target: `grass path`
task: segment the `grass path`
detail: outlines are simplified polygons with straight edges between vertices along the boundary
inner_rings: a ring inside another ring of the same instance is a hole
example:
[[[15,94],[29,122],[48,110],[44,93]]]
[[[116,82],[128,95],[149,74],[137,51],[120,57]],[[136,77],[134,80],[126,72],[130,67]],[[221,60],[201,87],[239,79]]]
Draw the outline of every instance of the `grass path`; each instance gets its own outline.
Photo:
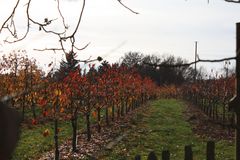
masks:
[[[194,159],[199,160],[205,160],[206,144],[207,139],[202,139],[195,136],[192,132],[191,127],[189,123],[185,121],[182,113],[184,110],[186,105],[182,101],[173,99],[164,99],[162,100],[154,101],[150,106],[144,113],[138,113],[136,120],[133,122],[133,126],[128,135],[111,151],[105,151],[105,155],[98,159],[109,160],[107,159],[118,160],[132,159],[136,154],[140,154],[144,160],[147,156],[150,151],[154,150],[160,159],[162,150],[169,150],[171,154],[171,160],[179,160],[184,159],[183,154],[185,145],[192,145],[193,151]],[[217,141],[216,144],[216,159],[221,160],[233,160],[234,154],[234,144],[227,141]]]
[[[206,148],[206,143],[207,139],[202,139],[194,135],[192,132],[190,124],[184,120],[182,112],[183,112],[186,106],[183,101],[172,99],[164,99],[151,102],[150,107],[144,108],[144,112],[138,113],[130,122],[132,127],[128,129],[128,133],[118,145],[114,147],[114,149],[110,151],[105,151],[100,155],[104,155],[97,159],[108,160],[121,160],[132,159],[136,154],[140,154],[144,160],[150,151],[154,150],[160,159],[162,150],[170,150],[171,156],[171,160],[179,160],[183,159],[184,145],[192,145],[193,151],[194,159],[199,160],[205,160],[204,156]],[[43,153],[52,149],[53,147],[53,126],[50,122],[49,124],[33,126],[32,129],[26,129],[22,130],[21,138],[14,154],[12,160],[21,160],[36,159]],[[216,144],[216,160],[233,160],[235,147],[234,144],[227,141],[218,141]],[[62,142],[71,137],[71,126],[69,122],[61,122],[60,128],[61,130],[59,134],[61,143]],[[44,138],[42,134],[45,129],[50,129],[50,136]],[[79,129],[84,128],[84,121],[79,117]]]

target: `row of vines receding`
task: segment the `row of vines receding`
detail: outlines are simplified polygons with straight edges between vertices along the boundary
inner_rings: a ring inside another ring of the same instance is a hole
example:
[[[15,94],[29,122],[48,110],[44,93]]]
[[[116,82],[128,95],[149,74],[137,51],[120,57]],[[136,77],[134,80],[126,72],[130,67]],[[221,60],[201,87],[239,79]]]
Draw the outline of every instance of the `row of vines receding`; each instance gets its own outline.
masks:
[[[77,122],[80,115],[85,119],[85,123],[87,136],[87,140],[90,141],[91,137],[91,118],[95,119],[97,127],[97,131],[101,133],[101,128],[105,125],[109,126],[112,123],[117,119],[124,117],[127,113],[144,104],[149,100],[157,97],[158,92],[158,88],[151,79],[142,77],[133,69],[131,69],[123,65],[104,63],[98,67],[94,65],[90,65],[87,67],[88,71],[81,69],[80,65],[68,72],[63,73],[66,74],[60,78],[58,78],[56,73],[51,71],[47,74],[42,71],[36,64],[36,61],[16,53],[8,56],[3,56],[1,59],[0,75],[2,80],[0,81],[1,90],[0,94],[11,107],[14,108],[21,113],[22,123],[28,123],[32,125],[44,124],[50,121],[54,123],[55,156],[57,160],[59,157],[59,145],[58,141],[59,123],[61,121],[70,121],[72,126],[72,150],[76,152],[76,143],[78,126]],[[43,136],[49,136],[49,132],[47,129],[43,132]],[[50,63],[48,67],[53,67]]]
[[[160,91],[160,96],[166,98],[181,98],[192,104],[199,107],[212,121],[221,125],[225,127],[231,128],[235,128],[236,124],[235,123],[235,115],[232,108],[229,107],[229,102],[235,94],[236,85],[235,82],[235,73],[230,76],[225,77],[223,76],[213,78],[197,80],[194,82],[184,84],[180,86],[171,85],[165,86],[160,87],[161,93]]]

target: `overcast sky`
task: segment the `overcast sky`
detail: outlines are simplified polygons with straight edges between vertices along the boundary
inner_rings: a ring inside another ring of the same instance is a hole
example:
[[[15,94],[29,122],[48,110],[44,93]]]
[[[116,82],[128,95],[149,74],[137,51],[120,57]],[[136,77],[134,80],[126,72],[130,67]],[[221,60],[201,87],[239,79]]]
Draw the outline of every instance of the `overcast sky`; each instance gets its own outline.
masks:
[[[209,5],[206,0],[122,0],[122,2],[134,10],[140,13],[139,15],[133,14],[120,5],[116,0],[86,0],[86,6],[81,25],[77,34],[77,46],[83,46],[91,41],[90,47],[79,53],[79,58],[85,59],[92,55],[93,58],[100,56],[111,62],[118,61],[126,52],[133,51],[138,51],[147,54],[170,54],[183,57],[190,61],[194,59],[194,43],[198,40],[198,52],[201,59],[210,59],[227,57],[235,55],[235,24],[240,21],[240,4],[227,3],[222,0],[211,0]],[[33,48],[39,48],[53,47],[58,44],[56,38],[45,34],[32,27],[28,38],[20,43],[11,45],[1,42],[0,51],[6,53],[14,49],[26,49],[28,53],[37,58],[41,64],[46,64],[52,61],[59,60],[63,57],[60,53],[58,55],[46,52],[45,53],[33,51]],[[57,17],[55,4],[56,0],[32,0],[31,13],[34,18],[41,21],[46,17],[52,18]],[[60,0],[64,16],[67,24],[74,28],[80,11],[82,0]],[[4,17],[8,15],[13,5],[9,2],[15,2],[15,0],[0,0],[0,25],[2,25]],[[24,16],[19,8],[19,17],[16,17],[17,25],[20,28],[19,35],[24,32],[25,23]],[[6,35],[1,32],[0,40],[4,39]],[[61,30],[57,24],[53,26],[54,29]],[[215,67],[209,64],[204,67],[213,68]],[[25,2],[20,5],[24,6]]]

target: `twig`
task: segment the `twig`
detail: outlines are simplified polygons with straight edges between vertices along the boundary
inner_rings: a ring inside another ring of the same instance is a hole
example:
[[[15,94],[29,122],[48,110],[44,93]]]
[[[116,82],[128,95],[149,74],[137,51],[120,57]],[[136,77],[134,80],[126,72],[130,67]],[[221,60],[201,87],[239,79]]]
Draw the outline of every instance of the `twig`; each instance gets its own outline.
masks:
[[[83,14],[85,6],[85,4],[86,0],[83,0],[82,9],[80,13],[80,14],[77,25],[74,31],[71,35],[66,37],[62,37],[62,39],[66,40],[67,39],[74,37],[74,36],[76,33],[79,27],[80,23],[82,19]]]
[[[9,20],[10,18],[14,16],[16,8],[17,8],[20,1],[21,0],[18,0],[12,12],[9,17],[5,20],[0,29],[0,34],[3,28]]]
[[[96,61],[102,61],[102,58],[100,57],[95,58],[97,59],[92,59],[91,61],[91,55],[88,59],[84,60],[77,60],[78,62],[82,62],[86,64],[87,63],[93,62]]]
[[[50,51],[50,50],[55,52],[56,53],[55,51],[62,51],[62,48],[47,48],[43,49],[33,49],[36,51]]]
[[[65,20],[60,9],[60,4],[59,0],[57,0],[57,5],[58,11],[62,19],[62,22],[65,28],[65,30],[69,28],[66,26]]]
[[[90,45],[90,41],[89,43],[85,45],[85,46],[81,48],[77,48],[76,46],[73,46],[74,48],[80,51],[85,49]]]
[[[11,41],[5,40],[5,42],[10,43],[15,43],[21,41],[26,38],[29,32],[30,27],[29,16],[29,11],[31,0],[29,0],[27,4],[27,10],[26,8],[27,18],[27,30],[22,38],[18,39],[17,37],[17,40]]]
[[[12,31],[11,30],[8,25],[5,27],[2,28],[6,28],[12,36],[16,36],[14,32]]]
[[[130,11],[135,14],[139,14],[140,13],[136,12],[121,2],[121,0],[117,0],[121,5]]]
[[[44,24],[38,22],[33,20],[33,19],[29,17],[29,20],[33,23],[37,25],[47,33],[51,33],[56,35],[60,35],[65,33],[66,31],[61,32],[57,32],[49,30],[48,31],[45,27],[49,25],[49,23],[50,25],[52,21],[56,20],[57,19],[50,20]]]

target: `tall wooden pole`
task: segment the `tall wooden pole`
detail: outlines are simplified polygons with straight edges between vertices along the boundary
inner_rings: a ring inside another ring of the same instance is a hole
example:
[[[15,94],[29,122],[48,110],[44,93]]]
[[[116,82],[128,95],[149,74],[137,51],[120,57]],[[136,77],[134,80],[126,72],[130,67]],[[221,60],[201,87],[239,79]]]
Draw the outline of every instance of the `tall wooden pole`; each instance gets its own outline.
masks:
[[[239,102],[240,98],[240,23],[237,23],[236,26],[236,33],[237,31],[236,40],[236,96],[237,102]],[[236,126],[237,124],[236,131],[236,160],[240,160],[240,103],[238,103],[237,103],[235,107],[236,117]]]
[[[195,42],[195,62],[197,61],[197,46],[198,42],[196,40]],[[197,68],[196,63],[195,64],[195,69],[194,82],[196,82],[197,76]]]
[[[234,97],[230,100],[229,105],[229,110],[235,112],[235,119],[236,127],[235,132],[236,150],[236,160],[240,160],[240,23],[237,23],[236,26],[236,73],[236,92]]]

